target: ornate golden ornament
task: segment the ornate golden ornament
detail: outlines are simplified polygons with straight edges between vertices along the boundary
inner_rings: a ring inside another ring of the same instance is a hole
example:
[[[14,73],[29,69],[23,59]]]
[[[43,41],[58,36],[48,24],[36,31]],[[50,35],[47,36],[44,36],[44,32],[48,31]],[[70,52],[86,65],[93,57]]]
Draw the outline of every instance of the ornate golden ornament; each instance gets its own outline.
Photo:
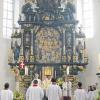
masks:
[[[52,75],[52,67],[45,67],[44,70],[44,75]]]
[[[88,63],[88,57],[84,57],[84,62],[87,63]]]
[[[20,56],[19,59],[20,62],[23,62],[24,60],[24,56]]]
[[[12,50],[9,50],[8,53],[8,62],[11,63],[13,62],[13,54]]]
[[[33,62],[34,60],[34,56],[32,54],[30,57],[30,62]]]
[[[73,61],[76,62],[76,55],[73,56]]]
[[[65,62],[66,62],[66,56],[62,56],[62,61]]]

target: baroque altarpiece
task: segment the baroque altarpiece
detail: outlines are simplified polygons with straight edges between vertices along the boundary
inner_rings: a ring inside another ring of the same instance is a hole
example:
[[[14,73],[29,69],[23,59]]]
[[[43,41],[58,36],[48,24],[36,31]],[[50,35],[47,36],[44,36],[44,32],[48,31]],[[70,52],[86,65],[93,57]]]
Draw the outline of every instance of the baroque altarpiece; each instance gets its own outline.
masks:
[[[39,0],[33,1],[29,0],[22,6],[22,10],[18,21],[20,27],[15,29],[14,28],[14,32],[11,37],[12,41],[11,42],[11,52],[9,58],[9,64],[14,71],[17,77],[18,76],[27,76],[26,80],[34,78],[34,73],[38,73],[42,79],[43,75],[51,75],[55,77],[60,77],[67,73],[66,72],[67,67],[69,67],[69,74],[72,75],[76,74],[83,68],[85,68],[88,63],[88,58],[86,48],[85,40],[85,36],[83,32],[81,27],[77,27],[78,23],[78,20],[76,20],[76,13],[75,4],[73,0]]]

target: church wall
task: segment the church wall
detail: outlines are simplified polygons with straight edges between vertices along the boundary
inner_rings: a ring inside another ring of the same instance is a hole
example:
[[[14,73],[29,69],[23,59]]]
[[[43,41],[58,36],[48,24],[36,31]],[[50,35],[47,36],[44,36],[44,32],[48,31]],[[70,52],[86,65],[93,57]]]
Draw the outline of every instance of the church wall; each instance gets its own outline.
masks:
[[[88,50],[89,60],[89,64],[88,64],[86,72],[80,73],[79,75],[80,79],[83,83],[85,88],[87,88],[88,85],[92,85],[96,83],[98,83],[100,88],[100,80],[96,75],[96,73],[97,73],[99,69],[97,68],[100,66],[100,62],[98,58],[98,56],[100,53],[100,43],[99,45],[100,41],[100,0],[93,0],[93,4],[94,10],[93,8],[94,14],[94,37],[90,39],[86,39],[87,48]]]
[[[10,66],[8,65],[8,50],[10,46],[10,41],[11,41],[10,39],[5,39],[3,38],[3,0],[0,0],[0,90],[2,89],[5,82],[9,82],[10,83],[10,88],[13,90],[15,89],[15,77],[14,77],[14,74],[11,72],[11,70],[10,70]],[[21,7],[22,7],[22,5],[24,4],[24,0],[19,0],[19,1],[17,0],[14,1],[15,2],[15,5],[16,7],[14,7],[15,11],[16,11],[16,9],[17,9],[17,12],[15,12],[15,15],[16,15],[16,13],[20,11],[21,12]],[[16,17],[14,16],[14,22],[17,22],[18,19],[18,13]],[[20,7],[20,10],[18,10],[17,8]],[[19,3],[19,1],[21,2]],[[20,4],[19,6],[18,4]],[[15,27],[16,27],[16,24]],[[15,23],[14,23],[15,24]]]
[[[2,89],[5,82],[9,82],[10,84],[10,88],[13,89],[15,88],[15,80],[14,76],[11,72],[10,70],[10,66],[8,66],[8,49],[10,46],[10,39],[4,39],[3,36],[3,0],[0,0],[0,91]]]
[[[10,66],[8,66],[8,49],[10,46],[10,40],[4,39],[0,39],[0,89],[2,89],[5,82],[9,82],[10,84],[11,89],[14,89],[15,87],[15,80],[14,75],[10,70]]]
[[[21,11],[23,4],[24,6],[25,0],[15,0],[14,3],[14,27],[19,27],[18,21],[19,17],[19,14],[20,16],[22,9]]]
[[[3,19],[2,21],[3,17],[3,0],[0,0],[0,37],[2,37],[2,29]]]

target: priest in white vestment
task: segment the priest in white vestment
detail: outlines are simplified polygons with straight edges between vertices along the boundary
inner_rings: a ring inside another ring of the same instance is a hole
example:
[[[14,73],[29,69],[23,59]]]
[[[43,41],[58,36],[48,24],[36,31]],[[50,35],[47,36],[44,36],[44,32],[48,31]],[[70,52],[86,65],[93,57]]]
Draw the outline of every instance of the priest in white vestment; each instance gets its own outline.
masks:
[[[80,81],[78,84],[78,89],[75,90],[74,96],[74,100],[87,100],[87,94],[85,90],[83,89],[82,88],[82,83]]]
[[[93,90],[93,87],[91,86],[89,86],[89,90],[87,94],[87,96],[88,100],[95,100],[95,94]]]
[[[30,86],[27,91],[26,94],[26,100],[42,100],[44,96],[44,94],[43,89],[39,86],[38,85],[38,81],[36,80],[33,81],[33,86]]]
[[[46,91],[49,86],[50,86],[51,82],[51,76],[46,76],[44,80],[42,82],[42,88]]]
[[[46,92],[46,96],[48,97],[48,100],[61,100],[62,96],[62,92],[60,86],[59,87],[56,83],[56,79],[52,78],[51,82],[52,80],[52,83],[48,88]]]
[[[72,95],[72,84],[69,80],[68,78],[65,78],[63,85],[62,83],[63,93],[63,100],[66,100],[67,99],[70,100]],[[68,99],[68,98],[69,98],[70,99]]]
[[[2,90],[1,89],[0,96],[0,100],[13,100],[13,93],[9,88],[9,83],[5,83],[4,88],[6,89]]]

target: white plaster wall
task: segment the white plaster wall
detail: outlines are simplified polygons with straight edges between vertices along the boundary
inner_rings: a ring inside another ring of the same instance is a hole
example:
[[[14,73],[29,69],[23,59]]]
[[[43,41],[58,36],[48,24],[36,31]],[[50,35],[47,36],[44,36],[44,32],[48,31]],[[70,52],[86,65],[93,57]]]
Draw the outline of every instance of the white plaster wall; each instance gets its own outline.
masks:
[[[11,72],[10,67],[8,64],[8,50],[10,47],[10,41],[12,40],[8,39],[4,39],[3,36],[3,30],[2,32],[3,28],[3,0],[0,0],[0,89],[2,89],[5,82],[9,82],[10,83],[10,87],[13,91],[15,88],[15,78],[13,73]],[[24,0],[19,0],[20,2],[20,6],[19,4],[20,8],[20,10],[23,4],[24,4]],[[17,22],[16,20],[18,19],[16,17],[15,20]],[[16,0],[15,0],[15,2],[19,2]],[[17,4],[19,3],[14,3]],[[17,10],[18,13],[18,8]],[[18,5],[16,6],[18,7]],[[16,9],[15,10],[16,12]],[[16,13],[15,14],[16,16]],[[17,15],[18,17],[18,14]]]
[[[11,73],[10,68],[8,65],[8,49],[10,46],[10,40],[4,39],[3,38],[3,0],[0,0],[0,89],[2,89],[5,82],[9,82],[10,84],[10,88],[13,89],[15,88],[15,79],[13,74]]]
[[[100,0],[93,0],[93,4],[94,10],[93,8],[94,14],[94,37],[90,39],[87,39],[86,42],[88,51],[89,59],[89,63],[87,67],[87,71],[79,74],[80,79],[83,83],[84,87],[87,88],[87,86],[92,85],[96,83],[98,83],[100,88],[100,79],[96,76],[96,74],[98,71],[98,67],[100,66],[99,63],[98,56],[100,53]]]
[[[0,89],[4,87],[3,86],[5,82],[9,82],[10,84],[10,88],[13,89],[15,88],[15,79],[13,74],[10,70],[10,67],[8,65],[8,49],[10,46],[10,40],[4,39],[0,39]]]
[[[2,21],[3,17],[3,0],[0,0],[0,37],[2,37],[2,29],[3,19]]]

